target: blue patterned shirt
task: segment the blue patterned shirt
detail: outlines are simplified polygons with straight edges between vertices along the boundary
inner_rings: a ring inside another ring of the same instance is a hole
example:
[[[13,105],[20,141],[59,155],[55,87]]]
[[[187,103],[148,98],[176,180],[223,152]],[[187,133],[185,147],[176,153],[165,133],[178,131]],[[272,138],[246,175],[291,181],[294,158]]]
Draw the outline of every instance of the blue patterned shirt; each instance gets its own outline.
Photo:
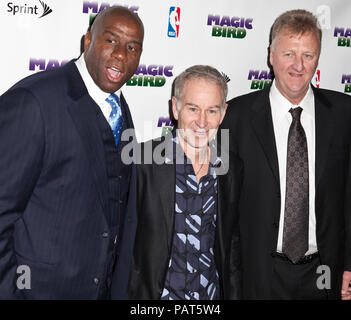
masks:
[[[164,288],[161,298],[163,300],[210,300],[219,299],[219,281],[214,259],[214,243],[216,230],[217,198],[217,178],[215,172],[210,170],[219,164],[220,159],[210,163],[207,175],[203,176],[198,183],[190,160],[184,154],[184,164],[176,163],[176,186],[175,205],[174,230],[171,255],[165,281]],[[178,143],[178,137],[173,138],[174,146]]]

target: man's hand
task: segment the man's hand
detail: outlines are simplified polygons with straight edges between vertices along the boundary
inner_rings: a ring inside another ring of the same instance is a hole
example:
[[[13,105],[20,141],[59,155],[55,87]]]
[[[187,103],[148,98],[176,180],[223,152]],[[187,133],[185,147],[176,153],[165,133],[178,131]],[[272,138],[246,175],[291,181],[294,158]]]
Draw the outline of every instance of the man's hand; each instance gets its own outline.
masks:
[[[343,275],[343,279],[341,292],[341,296],[342,300],[351,300],[351,286],[350,288],[351,280],[351,271],[344,271]]]

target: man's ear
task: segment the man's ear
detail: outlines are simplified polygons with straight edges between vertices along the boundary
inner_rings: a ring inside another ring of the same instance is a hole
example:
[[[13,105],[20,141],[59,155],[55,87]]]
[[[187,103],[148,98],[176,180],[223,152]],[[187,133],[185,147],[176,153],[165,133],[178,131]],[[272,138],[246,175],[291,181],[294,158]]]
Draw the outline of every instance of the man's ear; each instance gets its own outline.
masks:
[[[178,113],[177,104],[177,100],[174,95],[172,98],[172,110],[174,119],[178,121],[178,117],[179,117]]]
[[[227,110],[228,104],[226,103],[223,109],[221,117],[220,124],[221,124],[225,116]]]
[[[272,46],[270,46],[269,55],[269,61],[271,66],[273,67],[273,53]]]
[[[89,48],[91,41],[91,32],[89,31],[85,34],[84,39],[84,52],[86,52]]]

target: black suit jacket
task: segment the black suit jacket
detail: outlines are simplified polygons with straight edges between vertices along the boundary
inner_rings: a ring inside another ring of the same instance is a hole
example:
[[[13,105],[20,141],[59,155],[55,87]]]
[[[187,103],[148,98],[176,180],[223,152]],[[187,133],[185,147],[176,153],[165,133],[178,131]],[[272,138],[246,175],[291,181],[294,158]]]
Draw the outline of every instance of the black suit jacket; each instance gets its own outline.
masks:
[[[72,60],[62,68],[36,74],[22,80],[1,96],[0,101],[0,262],[0,299],[15,299],[19,298],[40,299],[87,299],[106,298],[102,294],[108,281],[107,264],[116,250],[114,242],[115,236],[110,230],[109,201],[108,197],[106,168],[103,143],[96,119],[97,106],[89,95],[75,64]],[[119,244],[121,252],[129,256],[117,260],[117,267],[124,278],[129,274],[128,262],[131,258],[131,244],[125,244],[124,238],[134,236],[122,234]],[[15,283],[19,275],[16,273],[18,265],[28,265],[31,271],[30,283],[31,290],[19,290]],[[133,232],[136,224],[136,212],[129,211],[125,220],[125,227]],[[128,127],[133,127],[128,107],[122,96],[121,102],[126,113]],[[130,185],[135,188],[135,172]],[[119,280],[123,291],[126,286]],[[121,297],[124,292],[118,292]]]
[[[154,163],[137,165],[137,201],[138,221],[131,274],[129,284],[128,295],[129,299],[160,299],[162,293],[171,252],[174,231],[175,171],[175,165],[166,163],[158,164]],[[225,299],[239,299],[241,295],[241,269],[238,222],[237,206],[240,182],[242,172],[241,161],[235,157],[230,157],[230,166],[227,175],[218,175],[217,222],[214,252],[216,264],[220,279],[221,291],[221,297]],[[165,150],[172,150],[172,140],[167,140]],[[155,141],[152,150],[156,150],[161,145]],[[151,150],[150,141],[142,146],[149,144]]]
[[[240,204],[240,229],[243,257],[243,296],[247,299],[269,299],[270,295],[273,267],[272,253],[276,251],[280,213],[281,198],[278,161],[269,98],[270,87],[266,89],[238,97],[230,100],[226,116],[222,124],[222,128],[229,128],[231,137],[231,148],[242,159],[245,173]],[[343,270],[351,270],[351,220],[351,188],[350,154],[351,132],[351,97],[340,93],[327,90],[313,88],[315,100],[316,147],[315,172],[315,203],[317,244],[322,264],[330,267],[331,273],[331,288],[328,292],[330,298],[339,298]]]

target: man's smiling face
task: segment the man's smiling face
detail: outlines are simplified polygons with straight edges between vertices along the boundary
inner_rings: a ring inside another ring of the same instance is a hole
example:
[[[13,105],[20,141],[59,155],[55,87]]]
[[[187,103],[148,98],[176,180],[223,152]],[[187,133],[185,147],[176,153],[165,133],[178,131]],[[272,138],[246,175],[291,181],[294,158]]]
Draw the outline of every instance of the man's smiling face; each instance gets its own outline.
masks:
[[[309,84],[314,74],[318,64],[320,49],[320,44],[315,34],[308,32],[301,34],[292,34],[287,30],[282,29],[274,40],[271,47],[270,62],[273,68],[275,77],[276,85],[281,94],[294,104],[298,104],[303,98],[308,90]]]

